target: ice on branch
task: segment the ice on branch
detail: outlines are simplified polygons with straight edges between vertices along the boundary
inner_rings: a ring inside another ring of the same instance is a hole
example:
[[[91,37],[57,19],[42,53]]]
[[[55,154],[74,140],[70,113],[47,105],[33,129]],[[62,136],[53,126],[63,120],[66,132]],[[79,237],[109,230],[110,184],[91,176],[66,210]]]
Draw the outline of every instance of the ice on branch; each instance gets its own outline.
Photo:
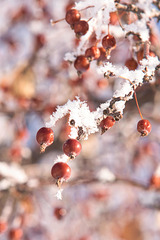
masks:
[[[152,13],[155,9],[155,6],[153,4],[153,0],[139,0],[136,4],[136,6],[143,10],[144,12],[143,17],[148,18],[150,17]]]
[[[141,65],[140,68],[142,72],[143,68],[146,68],[147,74],[147,75],[152,76],[150,75],[154,75],[154,73],[156,66],[160,64],[160,60],[159,62],[157,55],[156,57],[147,56],[147,59],[142,59],[140,62]]]
[[[149,30],[146,25],[146,19],[141,18],[143,19],[139,20],[135,21],[137,22],[132,23],[129,25],[126,24],[123,26],[125,30],[125,33],[132,32],[139,35],[141,37],[142,41],[148,41],[149,39]]]
[[[84,0],[86,1],[81,1],[77,3],[76,4],[75,8],[78,10],[80,10],[86,8],[90,6],[93,6],[93,8],[91,8],[92,17],[93,17],[97,14],[99,10],[106,8],[108,9],[108,13],[109,12],[113,11],[112,12],[116,10],[114,0]]]
[[[88,135],[89,135],[98,131],[96,120],[93,112],[90,112],[89,108],[86,102],[80,101],[80,100],[77,96],[76,100],[71,101],[69,100],[65,105],[57,107],[57,110],[51,115],[50,120],[46,125],[48,127],[53,127],[57,121],[67,114],[69,113],[70,117],[69,116],[69,121],[74,120],[75,124],[74,123],[74,127],[78,132],[78,127],[82,127],[84,132],[85,132],[85,139],[87,139]],[[75,137],[75,131],[72,130],[73,136],[70,137]]]
[[[78,97],[73,101],[69,100],[66,104],[62,106],[58,106],[56,110],[50,117],[50,121],[45,125],[48,127],[53,127],[58,120],[62,118],[67,114],[69,114],[69,122],[74,119],[74,126],[72,126],[71,131],[70,137],[75,139],[78,135],[79,129],[81,128],[83,132],[83,139],[86,140],[89,135],[99,131],[98,123],[103,117],[103,110],[109,109],[111,113],[123,113],[125,106],[125,102],[133,98],[134,89],[141,84],[143,84],[144,78],[147,75],[151,79],[154,74],[155,68],[160,62],[157,57],[152,57],[148,56],[148,59],[144,59],[141,61],[141,65],[138,70],[133,71],[129,71],[127,67],[119,67],[112,65],[112,63],[107,62],[102,66],[99,67],[97,71],[104,74],[113,73],[114,77],[121,78],[121,88],[115,91],[113,98],[109,100],[105,103],[103,103],[98,107],[96,111],[90,112],[89,108],[86,102],[80,100]],[[114,99],[118,98],[118,100]],[[66,161],[66,159],[63,160]]]
[[[3,162],[1,162],[0,165],[0,176],[5,179],[2,179],[0,182],[0,190],[2,190],[6,189],[10,186],[15,186],[17,184],[22,184],[27,182],[28,178],[26,174],[23,169],[18,166],[19,165],[13,164],[9,165]]]

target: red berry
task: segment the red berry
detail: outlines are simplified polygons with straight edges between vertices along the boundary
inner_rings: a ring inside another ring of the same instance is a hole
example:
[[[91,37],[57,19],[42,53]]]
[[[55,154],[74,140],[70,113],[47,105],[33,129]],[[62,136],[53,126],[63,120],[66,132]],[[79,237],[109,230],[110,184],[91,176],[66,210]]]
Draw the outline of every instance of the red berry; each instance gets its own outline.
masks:
[[[56,207],[54,210],[54,214],[57,219],[60,220],[65,217],[65,216],[67,212],[65,208],[60,207]]]
[[[58,163],[54,164],[51,170],[51,174],[53,178],[57,180],[62,179],[67,180],[71,175],[71,169],[67,163],[61,162],[56,162]]]
[[[53,143],[54,139],[54,134],[52,129],[50,128],[42,127],[42,128],[38,130],[36,137],[37,142],[41,145],[41,152],[44,152],[47,146],[51,145]]]
[[[101,121],[100,125],[102,132],[102,134],[109,129],[115,124],[115,121],[113,117],[111,116],[107,116],[106,118]]]
[[[12,228],[14,229],[10,229],[9,234],[9,239],[12,240],[20,240],[22,238],[23,234],[23,232],[21,228]]]
[[[100,58],[99,56],[98,61],[105,61],[107,58],[107,53],[105,48],[101,47],[99,48],[100,52]]]
[[[71,158],[73,158],[80,154],[82,146],[81,148],[81,146],[80,142],[78,140],[74,139],[68,139],[68,141],[67,139],[63,145],[63,152],[68,156]]]
[[[81,17],[81,16],[78,10],[74,9],[71,9],[67,11],[65,19],[68,24],[72,25],[79,21]]]
[[[87,22],[83,20],[76,22],[73,27],[74,28],[74,32],[75,32],[77,37],[79,37],[86,34],[89,28],[89,26]]]
[[[86,48],[85,55],[88,59],[89,57],[89,60],[95,60],[99,58],[100,56],[100,51],[98,47],[94,46],[92,47],[91,47],[87,49]]]
[[[156,188],[160,188],[160,176],[156,175],[153,175],[150,181],[151,185],[155,187]]]
[[[78,56],[75,61],[74,63],[74,67],[78,70],[76,71],[83,72],[84,72],[88,70],[90,66],[89,60],[84,56],[80,55],[82,56]]]
[[[148,120],[144,119],[143,119],[139,121],[137,125],[137,131],[141,133],[141,136],[147,136],[151,131],[151,127],[152,129],[151,124]]]
[[[125,63],[125,66],[130,70],[134,70],[138,67],[138,63],[137,62],[134,58],[129,58],[131,59],[127,59]]]
[[[105,49],[107,50],[112,49],[116,47],[116,41],[114,37],[115,36],[113,36],[109,34],[105,36],[104,36],[102,40],[102,44]]]
[[[7,222],[3,221],[0,221],[0,233],[2,233],[6,230],[8,226]]]

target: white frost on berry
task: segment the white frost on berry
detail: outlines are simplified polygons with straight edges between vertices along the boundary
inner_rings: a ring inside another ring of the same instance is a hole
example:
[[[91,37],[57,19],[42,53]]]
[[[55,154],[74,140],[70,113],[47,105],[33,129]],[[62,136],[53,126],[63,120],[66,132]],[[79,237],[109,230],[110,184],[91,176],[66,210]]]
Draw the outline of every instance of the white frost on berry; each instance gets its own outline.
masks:
[[[64,154],[63,154],[59,156],[57,156],[57,158],[54,162],[55,165],[57,162],[67,162],[68,158],[68,156]]]
[[[58,200],[62,200],[62,195],[63,189],[61,188],[59,189],[58,189],[57,193],[55,195]]]

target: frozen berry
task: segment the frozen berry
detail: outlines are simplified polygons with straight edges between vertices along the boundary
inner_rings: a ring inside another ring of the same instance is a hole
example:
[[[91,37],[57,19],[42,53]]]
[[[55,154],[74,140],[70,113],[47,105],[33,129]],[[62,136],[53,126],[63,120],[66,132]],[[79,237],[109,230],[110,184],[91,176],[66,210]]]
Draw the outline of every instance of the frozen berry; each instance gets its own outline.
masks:
[[[106,118],[101,121],[100,125],[102,133],[102,134],[109,129],[115,124],[115,121],[113,117],[111,116],[107,116]]]
[[[74,32],[75,32],[77,37],[78,37],[82,36],[86,34],[89,28],[89,26],[87,22],[83,20],[76,22],[73,27],[74,28]]]
[[[84,72],[88,70],[90,66],[89,60],[85,57],[85,56],[81,55],[77,57],[74,63],[74,67],[78,70],[76,71],[83,72]]]
[[[137,69],[138,65],[137,61],[133,58],[130,58],[126,60],[125,65],[129,70],[133,70]]]
[[[74,9],[71,9],[67,11],[66,16],[65,18],[67,23],[71,25],[72,25],[79,21],[81,17],[81,16],[78,10]]]
[[[57,219],[60,220],[64,218],[67,212],[65,208],[60,207],[56,207],[54,210],[54,214]]]
[[[51,174],[54,179],[58,180],[62,179],[67,180],[71,175],[71,169],[67,163],[61,162],[56,162],[58,163],[54,164],[51,170]]]
[[[40,150],[42,152],[44,152],[47,146],[51,145],[53,143],[54,139],[54,134],[52,129],[50,128],[42,127],[42,128],[38,130],[36,137],[37,142],[41,145]]]
[[[151,124],[148,120],[144,119],[143,119],[139,121],[137,125],[137,131],[141,133],[141,136],[147,136],[151,131],[151,127],[152,129]]]
[[[23,234],[23,232],[21,228],[12,228],[14,229],[10,229],[9,234],[8,236],[10,240],[20,240],[22,238]]]
[[[94,46],[92,47],[91,47],[87,49],[86,48],[85,55],[89,60],[95,60],[99,58],[100,56],[100,51],[98,47]]]
[[[102,40],[102,44],[105,49],[108,50],[112,49],[116,47],[116,41],[114,37],[115,36],[113,36],[109,34],[105,36],[104,36]]]
[[[75,158],[76,156],[80,154],[82,146],[81,148],[81,146],[80,142],[78,140],[74,139],[69,139],[65,141],[63,145],[63,152],[68,156],[71,158]]]

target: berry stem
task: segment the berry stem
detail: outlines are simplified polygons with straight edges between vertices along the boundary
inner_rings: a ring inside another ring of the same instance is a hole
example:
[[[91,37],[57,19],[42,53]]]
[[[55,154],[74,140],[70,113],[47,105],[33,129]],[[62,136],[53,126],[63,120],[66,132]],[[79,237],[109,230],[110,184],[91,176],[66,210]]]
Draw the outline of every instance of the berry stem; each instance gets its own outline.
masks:
[[[143,117],[141,112],[140,109],[138,102],[137,97],[135,90],[134,91],[134,95],[137,107],[141,118],[143,121]]]
[[[56,23],[57,23],[62,21],[66,19],[64,18],[54,21],[51,19],[50,22],[53,27]]]
[[[150,45],[149,41],[145,41],[144,44],[144,56],[143,57],[147,59],[148,54],[149,56],[149,51]]]
[[[110,27],[108,23],[108,35],[110,35],[109,27]]]
[[[138,102],[137,97],[135,90],[135,88],[133,84],[130,80],[131,79],[124,78],[126,77],[119,76],[119,77],[129,81],[130,83],[133,87],[134,91],[134,95],[137,107],[141,118],[143,121],[143,117],[141,112],[140,109]]]
[[[123,31],[124,29],[124,28],[121,22],[118,12],[118,10],[116,10],[117,17],[119,24],[122,29]]]
[[[88,19],[87,22],[88,23],[92,18],[92,17]]]

